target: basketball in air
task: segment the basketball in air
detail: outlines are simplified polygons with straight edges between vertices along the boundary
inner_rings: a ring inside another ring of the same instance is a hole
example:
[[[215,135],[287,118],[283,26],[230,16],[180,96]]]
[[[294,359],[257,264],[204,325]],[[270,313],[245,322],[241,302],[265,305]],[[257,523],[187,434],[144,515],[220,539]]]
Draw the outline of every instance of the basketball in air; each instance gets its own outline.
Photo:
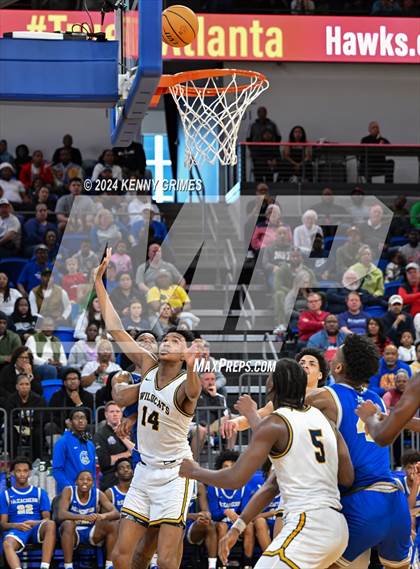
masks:
[[[162,14],[162,38],[165,43],[173,47],[183,47],[192,43],[196,36],[198,31],[198,19],[195,13],[187,7],[182,5],[174,5],[164,10]]]

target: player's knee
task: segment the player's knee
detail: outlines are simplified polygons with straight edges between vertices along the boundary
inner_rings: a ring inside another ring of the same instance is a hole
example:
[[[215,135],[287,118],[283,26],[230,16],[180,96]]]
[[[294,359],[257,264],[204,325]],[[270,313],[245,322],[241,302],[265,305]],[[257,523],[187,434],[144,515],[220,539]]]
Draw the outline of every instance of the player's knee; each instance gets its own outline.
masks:
[[[3,549],[6,551],[14,551],[15,549],[15,544],[14,540],[6,538],[3,543]]]
[[[265,529],[266,525],[264,518],[258,518],[256,519],[255,519],[253,523],[254,523],[255,530],[258,531]]]
[[[45,522],[45,529],[46,533],[55,533],[56,531],[56,524],[53,520],[49,520]]]
[[[177,569],[177,561],[176,556],[174,556],[173,552],[168,551],[163,553],[158,554],[158,559],[157,561],[159,569]]]
[[[60,529],[62,535],[67,535],[73,533],[75,530],[75,523],[71,520],[66,520],[61,524]]]

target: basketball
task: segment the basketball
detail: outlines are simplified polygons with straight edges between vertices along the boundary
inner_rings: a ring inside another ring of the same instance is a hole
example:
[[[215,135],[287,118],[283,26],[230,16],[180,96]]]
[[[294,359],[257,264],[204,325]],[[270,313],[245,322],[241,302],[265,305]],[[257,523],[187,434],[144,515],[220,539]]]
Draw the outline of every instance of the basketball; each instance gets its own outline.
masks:
[[[163,11],[162,18],[162,38],[165,43],[173,47],[183,47],[192,43],[196,36],[198,31],[198,19],[195,13],[187,7],[182,5],[174,5]]]

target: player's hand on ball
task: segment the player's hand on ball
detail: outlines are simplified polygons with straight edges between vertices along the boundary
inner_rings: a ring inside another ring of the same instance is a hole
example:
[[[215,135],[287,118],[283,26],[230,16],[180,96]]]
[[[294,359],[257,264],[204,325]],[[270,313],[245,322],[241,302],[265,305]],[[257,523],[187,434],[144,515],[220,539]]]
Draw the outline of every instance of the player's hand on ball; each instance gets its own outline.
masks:
[[[111,259],[112,253],[112,248],[110,247],[106,249],[106,254],[103,260],[100,264],[95,270],[93,274],[94,274],[94,279],[95,281],[101,279],[105,273]]]
[[[179,472],[179,476],[184,477],[182,478],[194,479],[196,469],[199,465],[195,461],[188,459],[184,459],[181,464]]]
[[[224,565],[228,565],[228,558],[231,550],[236,543],[238,539],[240,534],[237,530],[230,529],[224,537],[220,539],[218,546],[218,555]]]
[[[370,400],[367,400],[358,406],[358,407],[355,411],[358,416],[362,419],[362,421],[366,423],[367,419],[375,415],[380,411],[378,407]]]
[[[248,395],[241,395],[234,407],[240,414],[246,417],[252,413],[252,414],[257,412],[257,405],[255,401]]]

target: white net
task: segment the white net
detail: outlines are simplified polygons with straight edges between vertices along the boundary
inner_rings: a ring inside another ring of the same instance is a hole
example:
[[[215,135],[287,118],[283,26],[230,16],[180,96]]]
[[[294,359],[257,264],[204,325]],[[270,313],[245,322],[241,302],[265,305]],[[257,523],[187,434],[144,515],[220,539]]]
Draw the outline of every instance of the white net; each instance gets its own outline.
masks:
[[[225,83],[220,86],[220,76],[212,76],[200,81],[196,79],[186,80],[168,88],[174,99],[182,120],[185,136],[185,144],[186,148],[184,163],[186,167],[190,168],[203,162],[213,164],[218,160],[223,165],[233,165],[237,163],[236,145],[241,121],[247,108],[269,85],[265,77],[259,74],[243,76],[240,71],[230,70],[231,74],[226,76],[224,71],[223,78]]]

